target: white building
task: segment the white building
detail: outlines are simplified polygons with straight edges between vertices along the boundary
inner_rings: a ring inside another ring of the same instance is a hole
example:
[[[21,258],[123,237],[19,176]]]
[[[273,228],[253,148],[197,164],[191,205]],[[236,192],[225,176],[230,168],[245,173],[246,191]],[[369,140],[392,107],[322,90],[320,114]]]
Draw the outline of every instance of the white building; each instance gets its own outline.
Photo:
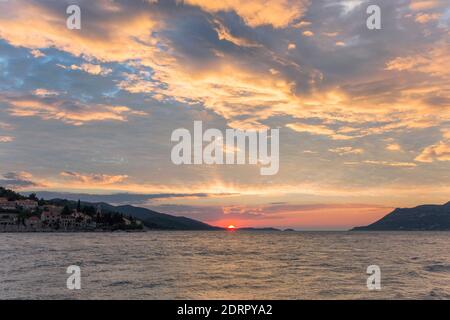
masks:
[[[75,222],[76,222],[74,217],[70,215],[65,215],[60,217],[61,226],[62,228],[67,230],[68,229],[73,229],[75,226]]]
[[[16,203],[13,201],[8,201],[8,199],[6,198],[0,198],[0,209],[7,210],[16,210]]]

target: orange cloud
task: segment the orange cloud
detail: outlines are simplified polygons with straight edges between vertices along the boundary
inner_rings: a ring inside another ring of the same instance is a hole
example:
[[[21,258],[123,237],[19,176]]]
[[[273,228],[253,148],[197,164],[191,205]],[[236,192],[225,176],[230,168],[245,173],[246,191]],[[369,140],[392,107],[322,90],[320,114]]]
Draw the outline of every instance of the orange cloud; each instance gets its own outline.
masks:
[[[14,141],[14,137],[10,136],[0,136],[0,143],[6,143]]]
[[[3,100],[9,105],[8,111],[11,115],[21,117],[39,117],[45,120],[53,119],[62,121],[69,124],[76,125],[81,125],[87,122],[98,121],[127,121],[129,115],[146,115],[146,113],[139,111],[135,111],[125,106],[111,106],[100,104],[92,104],[88,105],[75,101],[69,101],[54,99],[49,99],[43,100],[32,97],[20,97],[18,98],[7,98]]]
[[[439,19],[442,15],[441,14],[433,13],[435,14],[421,13],[419,14],[417,14],[415,18],[415,21],[422,24],[425,24],[431,21],[435,21]]]
[[[0,121],[0,129],[5,130],[13,130],[14,127],[10,124],[5,122]]]
[[[450,161],[450,129],[442,129],[442,140],[437,143],[427,147],[414,159],[420,162],[430,163],[436,161]]]
[[[197,6],[208,12],[215,13],[222,11],[235,11],[250,27],[256,27],[264,25],[270,25],[277,28],[287,27],[290,23],[299,18],[302,17],[308,6],[310,1],[306,0],[249,0],[245,1],[235,0],[212,0],[184,0],[184,3],[191,5]]]
[[[69,66],[71,67],[60,66],[66,69],[76,70],[80,70],[93,75],[100,75],[104,76],[112,72],[112,69],[101,67],[103,66],[89,63],[84,63],[80,66],[74,65]]]
[[[31,173],[25,171],[21,171],[17,172],[13,171],[9,172],[0,175],[0,185],[7,188],[16,189],[14,190],[35,187],[41,187],[45,188],[47,186],[41,181],[37,182]]]
[[[415,160],[421,162],[426,162],[430,163],[436,161],[450,161],[450,140],[448,141],[442,141],[434,145],[429,146],[423,150],[419,156],[417,156]]]
[[[148,44],[156,45],[157,41],[153,36],[151,31],[157,28],[158,22],[152,15],[152,10],[147,10],[128,15],[122,15],[120,11],[110,11],[108,15],[98,16],[90,21],[88,20],[83,24],[82,31],[70,30],[65,27],[67,15],[62,10],[60,14],[37,3],[21,0],[0,4],[1,8],[9,14],[0,16],[0,38],[4,39],[14,46],[20,46],[32,49],[35,55],[40,48],[54,47],[74,55],[97,59],[101,61],[124,61],[135,58],[152,60],[158,50]],[[106,4],[104,1],[96,5]]]
[[[45,56],[45,54],[41,52],[41,51],[37,49],[33,49],[32,51],[31,49],[31,53],[35,59],[36,58],[37,58]]]
[[[323,125],[312,125],[301,123],[290,123],[285,126],[297,132],[301,132],[313,134],[318,135],[323,135],[328,136],[333,139],[336,140],[346,140],[353,139],[354,137],[342,134],[340,134],[334,130],[331,129]]]
[[[445,5],[446,0],[411,0],[410,6],[409,6],[411,10],[416,11],[432,9]]]
[[[330,152],[337,153],[340,155],[355,154],[363,154],[364,152],[365,151],[361,148],[345,147],[338,147],[340,148],[329,149]]]
[[[53,47],[87,59],[88,63],[73,68],[96,74],[104,72],[102,67],[89,61],[126,63],[139,71],[123,75],[127,78],[117,83],[119,88],[134,93],[145,93],[160,101],[171,99],[188,105],[199,103],[226,119],[231,127],[262,127],[261,122],[275,116],[290,116],[294,118],[320,118],[325,123],[344,123],[341,128],[332,129],[328,126],[307,129],[310,133],[328,135],[333,139],[349,139],[396,130],[429,127],[439,125],[450,113],[450,108],[437,110],[434,106],[436,100],[444,104],[449,98],[450,87],[446,78],[450,69],[448,47],[445,42],[435,43],[431,50],[392,59],[387,62],[385,70],[415,72],[434,78],[400,85],[382,93],[348,92],[336,85],[323,87],[324,74],[320,71],[306,65],[300,65],[244,38],[235,35],[216,18],[210,21],[221,39],[270,58],[265,70],[215,49],[216,60],[210,61],[207,69],[192,63],[175,49],[174,44],[159,32],[167,26],[160,14],[151,10],[122,14],[127,8],[118,5],[106,8],[111,15],[107,18],[102,16],[84,24],[82,32],[64,29],[65,15],[56,13],[34,3],[19,0],[8,4],[9,16],[1,16],[0,37],[13,45],[26,47],[35,50],[46,47]],[[251,26],[269,24],[277,27],[288,26],[302,16],[308,5],[309,1],[293,2],[286,0],[214,1],[188,0],[187,4],[196,5],[209,12],[235,11]],[[93,112],[71,112],[57,108],[53,105],[40,105],[31,107],[16,106],[13,111],[16,115],[37,115],[43,118],[56,118],[71,123],[79,124],[97,119],[124,121],[133,111],[123,108],[118,109],[105,106],[92,106]],[[290,67],[291,72],[298,75],[295,81],[276,69]],[[376,77],[381,82],[392,77],[388,71],[380,70]],[[306,132],[304,127],[289,125],[297,131]],[[367,129],[367,123],[372,121],[380,124]],[[357,83],[353,85],[365,87],[365,83]],[[352,128],[353,132],[344,132],[345,128]],[[147,68],[152,68],[151,76]]]
[[[119,183],[123,181],[129,177],[126,175],[116,175],[94,174],[83,174],[76,172],[65,171],[60,173],[61,176],[76,180],[84,184],[91,185],[107,185]]]
[[[214,28],[217,33],[218,37],[220,40],[224,40],[232,43],[238,46],[247,47],[257,47],[261,46],[257,43],[247,39],[233,35],[229,29],[223,24],[218,20],[216,20],[218,19],[214,20],[215,28]]]
[[[393,144],[389,144],[386,146],[386,150],[391,151],[401,151],[402,149],[402,148],[399,144],[395,143],[391,143]]]
[[[406,71],[413,72],[418,72],[441,76],[450,76],[450,59],[447,58],[450,56],[450,47],[446,41],[432,45],[434,46],[429,51],[418,53],[417,54],[403,57],[398,57],[387,62],[386,70]]]
[[[55,96],[59,94],[58,92],[51,90],[40,88],[33,91],[33,93],[34,95],[42,97],[51,96]]]
[[[397,167],[415,167],[418,165],[416,164],[411,162],[407,162],[389,161],[385,161],[371,160],[367,160],[362,162],[369,164],[386,166]]]

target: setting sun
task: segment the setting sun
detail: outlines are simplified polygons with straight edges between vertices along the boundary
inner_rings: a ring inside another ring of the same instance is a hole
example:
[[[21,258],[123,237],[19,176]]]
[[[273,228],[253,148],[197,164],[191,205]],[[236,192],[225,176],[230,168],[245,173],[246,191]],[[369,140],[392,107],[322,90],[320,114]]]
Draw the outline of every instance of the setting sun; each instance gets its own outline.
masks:
[[[229,230],[234,230],[237,228],[233,225],[230,225],[226,228]]]

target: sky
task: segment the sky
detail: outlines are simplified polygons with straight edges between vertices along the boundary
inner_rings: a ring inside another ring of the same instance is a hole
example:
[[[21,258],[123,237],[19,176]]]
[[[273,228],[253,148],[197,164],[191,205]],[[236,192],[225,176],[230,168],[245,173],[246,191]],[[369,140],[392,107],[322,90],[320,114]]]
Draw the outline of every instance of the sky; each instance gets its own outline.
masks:
[[[450,6],[448,0],[402,0],[376,1],[354,0],[187,0],[183,1],[141,0],[54,1],[50,0],[2,0],[0,4],[0,185],[22,192],[38,191],[48,196],[107,201],[114,204],[132,204],[171,214],[186,216],[220,226],[226,225],[307,229],[344,229],[373,222],[395,208],[450,201]],[[204,129],[280,129],[280,166],[277,175],[261,176],[259,165],[174,165],[170,158],[172,132],[180,127],[192,130],[194,121],[203,121]],[[377,4],[381,10],[381,30],[369,30],[366,25],[368,5]],[[81,30],[66,28],[67,6],[77,4],[81,10]]]

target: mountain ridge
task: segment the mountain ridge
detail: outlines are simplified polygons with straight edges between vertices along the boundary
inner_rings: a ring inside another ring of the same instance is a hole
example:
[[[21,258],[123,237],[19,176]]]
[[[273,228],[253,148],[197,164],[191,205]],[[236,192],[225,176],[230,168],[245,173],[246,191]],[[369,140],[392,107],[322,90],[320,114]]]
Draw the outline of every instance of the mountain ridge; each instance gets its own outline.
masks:
[[[212,226],[203,222],[190,218],[182,216],[176,216],[151,210],[146,208],[139,207],[131,205],[121,205],[117,206],[102,202],[89,202],[81,201],[82,204],[87,205],[91,205],[96,207],[100,206],[102,210],[113,212],[117,212],[141,220],[148,229],[165,230],[181,230],[185,231],[190,230],[194,231],[197,230],[201,231],[214,230],[222,230],[223,228]],[[76,203],[72,200],[60,199],[52,199],[48,201],[56,202],[60,201],[65,202]]]
[[[431,204],[421,205],[411,208],[397,208],[377,221],[366,226],[355,227],[350,231],[446,231],[450,230],[450,201],[442,205],[435,205]]]

